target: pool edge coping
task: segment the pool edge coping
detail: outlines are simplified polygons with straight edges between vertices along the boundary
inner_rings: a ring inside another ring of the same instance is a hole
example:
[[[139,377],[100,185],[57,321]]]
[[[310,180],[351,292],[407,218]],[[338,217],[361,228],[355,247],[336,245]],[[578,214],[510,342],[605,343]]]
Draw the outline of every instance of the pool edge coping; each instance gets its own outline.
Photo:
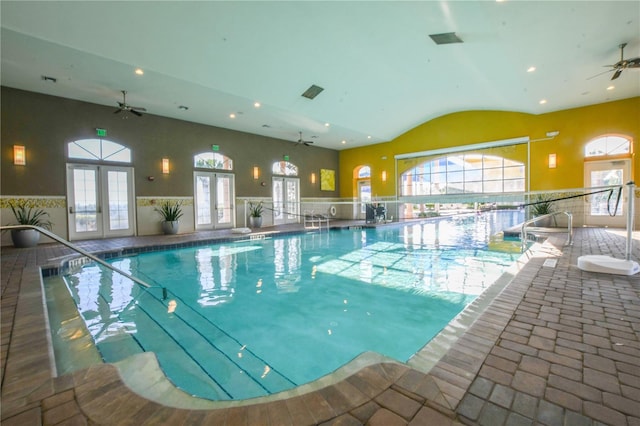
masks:
[[[384,363],[396,364],[427,374],[436,366],[476,320],[482,316],[496,299],[513,281],[517,275],[542,247],[542,243],[534,243],[526,252],[522,253],[510,267],[457,315],[435,336],[405,363],[372,351],[364,352],[335,370],[313,381],[274,394],[239,400],[211,400],[191,395],[173,384],[157,364],[157,360],[154,352],[145,352],[152,355],[160,374],[173,390],[162,396],[148,393],[146,389],[134,383],[122,374],[124,360],[114,363],[102,363],[96,365],[110,365],[115,367],[123,384],[133,392],[142,397],[171,408],[188,409],[215,409],[236,407],[285,400],[289,398],[310,393],[329,386],[335,385],[356,372],[368,366]],[[129,254],[143,253],[178,248],[184,248],[229,242],[250,241],[245,235],[238,238],[226,238],[197,240],[191,243],[158,245],[102,251],[96,254],[112,257],[123,256],[125,251]],[[318,232],[314,230],[280,231],[264,233],[270,235],[275,234],[279,236],[313,233]],[[60,266],[52,266],[60,272],[63,263],[83,256],[79,255],[62,256]],[[466,316],[472,320],[457,330],[451,324],[459,321]],[[429,357],[426,364],[423,355],[433,350],[435,357]],[[169,395],[182,401],[181,405],[166,399]],[[43,265],[38,269],[53,267]],[[143,249],[136,252],[130,249]],[[434,349],[437,345],[443,345],[439,348]],[[51,361],[55,364],[55,357]],[[71,376],[76,372],[70,372]]]

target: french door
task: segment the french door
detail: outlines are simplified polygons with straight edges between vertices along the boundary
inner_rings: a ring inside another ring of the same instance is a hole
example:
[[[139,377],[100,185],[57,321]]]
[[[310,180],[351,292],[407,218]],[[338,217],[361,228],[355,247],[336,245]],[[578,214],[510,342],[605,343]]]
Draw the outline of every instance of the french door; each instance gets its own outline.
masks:
[[[627,189],[623,187],[619,202],[618,199],[618,189],[611,196],[609,191],[591,195],[586,197],[585,216],[585,225],[597,226],[626,227],[626,212],[628,199],[627,194]],[[603,161],[593,161],[585,162],[584,170],[585,174],[584,178],[585,188],[591,189],[587,192],[597,191],[599,187],[615,185],[623,185],[630,180],[631,165],[631,161],[627,159]]]
[[[131,236],[135,234],[135,203],[133,182],[134,170],[130,167],[95,165],[67,164],[67,195],[69,240],[124,236]]]
[[[235,180],[233,174],[225,173],[206,172],[194,171],[195,215],[195,225],[196,229],[211,229],[230,228],[234,226],[235,218],[234,206],[235,190]]]
[[[364,220],[366,212],[366,204],[370,204],[372,199],[371,194],[371,181],[367,179],[368,180],[360,180],[357,182],[358,194],[358,198],[360,202],[360,208],[358,213],[357,211],[357,217]]]
[[[298,223],[300,218],[299,207],[300,203],[299,196],[299,178],[281,177],[274,177],[272,182],[273,192],[273,221],[274,225],[278,225],[292,223]]]

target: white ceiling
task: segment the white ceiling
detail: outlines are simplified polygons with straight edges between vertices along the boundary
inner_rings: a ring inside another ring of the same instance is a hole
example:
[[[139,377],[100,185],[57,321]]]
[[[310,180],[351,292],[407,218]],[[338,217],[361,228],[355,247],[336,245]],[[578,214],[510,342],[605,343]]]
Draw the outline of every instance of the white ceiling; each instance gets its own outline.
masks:
[[[463,110],[507,110],[536,114],[640,96],[640,68],[626,70],[612,83],[612,72],[604,67],[620,60],[619,44],[626,41],[625,58],[640,56],[640,1],[425,1],[235,1],[231,2],[139,1],[1,1],[1,84],[10,87],[116,107],[123,89],[128,91],[127,104],[145,107],[149,113],[293,141],[297,140],[299,131],[317,146],[338,150],[387,141],[435,117]],[[436,45],[428,35],[454,31],[465,43]],[[325,88],[313,101],[300,96],[312,83]],[[145,71],[142,77],[133,73],[138,66]],[[42,75],[56,78],[56,83],[42,79]],[[536,72],[526,73],[529,66],[536,66]]]

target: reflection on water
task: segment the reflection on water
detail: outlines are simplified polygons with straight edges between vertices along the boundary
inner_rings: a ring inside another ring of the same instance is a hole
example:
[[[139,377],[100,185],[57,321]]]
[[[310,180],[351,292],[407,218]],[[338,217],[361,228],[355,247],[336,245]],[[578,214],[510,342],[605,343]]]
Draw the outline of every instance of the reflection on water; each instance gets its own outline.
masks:
[[[403,227],[327,232],[257,240],[142,254],[113,261],[116,266],[159,287],[166,287],[169,297],[163,301],[158,291],[144,289],[109,271],[90,264],[66,279],[80,311],[105,360],[114,362],[143,349],[155,353],[170,380],[190,393],[213,399],[249,398],[276,392],[310,381],[334,370],[364,351],[372,350],[405,362],[471,301],[498,277],[517,255],[486,250],[489,238],[505,225],[492,214],[433,221]],[[518,217],[509,213],[510,221]]]
[[[207,248],[198,249],[195,254],[198,274],[198,281],[200,285],[200,290],[197,301],[203,307],[210,306],[214,306],[225,303],[230,302],[233,297],[235,291],[234,282],[234,274],[237,266],[235,252],[228,247],[224,246],[220,246],[218,250]],[[216,283],[216,275],[218,279]]]
[[[136,333],[136,327],[135,320],[127,318],[126,312],[132,309],[136,291],[130,280],[110,270],[93,265],[87,265],[78,273],[69,277],[69,287],[76,301],[79,311],[84,313],[85,324],[97,342],[125,333]],[[113,264],[125,272],[130,273],[130,259],[124,259]],[[95,285],[96,281],[99,285]]]
[[[297,292],[299,288],[297,285],[301,279],[302,252],[301,249],[301,238],[298,236],[293,236],[287,239],[278,239],[273,241],[274,251],[274,278],[277,288],[281,292]]]

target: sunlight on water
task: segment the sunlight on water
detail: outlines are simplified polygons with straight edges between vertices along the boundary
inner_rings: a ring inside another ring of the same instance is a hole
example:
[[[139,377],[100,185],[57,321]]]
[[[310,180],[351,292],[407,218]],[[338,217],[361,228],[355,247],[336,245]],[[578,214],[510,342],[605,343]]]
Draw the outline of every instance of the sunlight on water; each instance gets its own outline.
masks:
[[[519,254],[486,250],[493,234],[521,219],[515,211],[501,216],[495,213],[433,221],[413,225],[350,231],[342,230],[149,253],[112,260],[115,266],[158,287],[146,290],[96,265],[89,264],[65,279],[78,308],[104,359],[108,362],[118,361],[141,351],[154,352],[169,379],[189,393],[209,399],[240,399],[266,395],[307,383],[333,371],[365,351],[374,351],[404,362],[423,346],[469,303],[497,279]],[[161,287],[167,287],[168,298],[163,301]]]

